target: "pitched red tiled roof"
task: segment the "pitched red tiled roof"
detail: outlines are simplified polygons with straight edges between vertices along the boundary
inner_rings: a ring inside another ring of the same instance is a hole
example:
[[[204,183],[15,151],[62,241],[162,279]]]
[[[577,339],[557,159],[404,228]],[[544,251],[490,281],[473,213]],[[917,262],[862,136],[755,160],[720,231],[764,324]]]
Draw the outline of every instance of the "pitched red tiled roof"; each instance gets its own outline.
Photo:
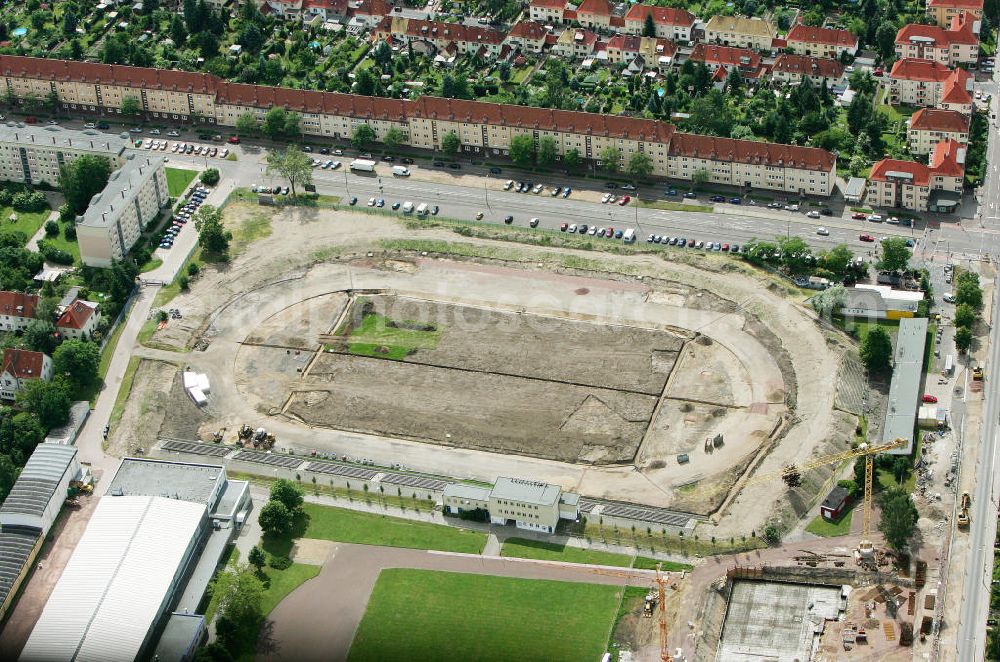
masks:
[[[0,315],[30,318],[34,317],[39,298],[37,295],[6,291],[0,291]]]
[[[609,20],[609,24],[611,27],[624,28],[625,23],[624,22],[624,17],[615,15],[612,15]]]
[[[969,14],[963,12],[962,17],[954,17],[951,29],[945,29],[936,25],[910,24],[906,25],[897,32],[895,43],[901,45],[908,45],[914,40],[933,40],[935,47],[946,47],[952,44],[965,45],[978,45],[979,37],[974,30],[974,21]]]
[[[670,143],[669,152],[670,156],[684,156],[698,158],[776,166],[822,171],[829,171],[834,168],[836,161],[835,155],[825,150],[816,148],[724,138],[676,132]]]
[[[971,9],[977,9],[982,11],[984,6],[984,0],[927,0],[927,6],[931,8],[944,7],[942,8]]]
[[[95,311],[93,307],[77,299],[65,309],[56,322],[56,327],[61,328],[74,329],[78,330],[83,328]]]
[[[891,78],[923,81],[928,82],[944,82],[953,72],[949,67],[936,61],[914,58],[902,58],[895,62],[890,73]]]
[[[303,9],[319,8],[324,9],[328,12],[333,12],[346,15],[348,9],[347,0],[304,0],[303,5]]]
[[[776,60],[773,66],[773,71],[779,71],[790,74],[818,76],[837,79],[843,75],[845,66],[836,60],[782,53]]]
[[[383,17],[390,14],[390,8],[388,4],[385,0],[362,0],[354,11],[354,15],[363,15],[377,17]]]
[[[801,24],[795,24],[786,36],[787,42],[816,43],[851,48],[857,47],[858,39],[847,30],[833,29],[808,26]]]
[[[963,178],[965,174],[966,147],[954,140],[949,139],[938,142],[935,146],[929,160],[929,166],[933,176],[945,176],[959,178]]]
[[[44,353],[12,348],[5,348],[3,355],[2,367],[0,367],[0,373],[6,372],[19,379],[26,379],[37,378],[41,376],[44,363]]]
[[[648,14],[652,14],[654,24],[663,25],[692,26],[696,20],[695,16],[685,9],[663,7],[641,4],[635,4],[630,7],[624,17],[625,21],[645,21]]]
[[[964,105],[968,105],[972,104],[972,95],[971,91],[972,75],[965,70],[959,67],[945,80],[942,92],[942,102],[947,103]]]
[[[12,56],[0,56],[0,75],[7,77],[30,77],[54,81],[71,81],[95,83],[116,83],[129,84],[138,88],[145,87],[150,89],[183,91],[197,93],[207,93],[212,91],[215,78],[212,74],[163,69],[144,68],[74,61]]]
[[[921,108],[911,116],[909,127],[914,130],[925,131],[936,131],[968,134],[970,126],[970,121],[968,116],[962,113],[951,110],[928,108]]]
[[[746,69],[755,70],[760,67],[761,59],[760,55],[754,51],[749,49],[713,45],[699,42],[694,47],[690,56],[691,60],[719,66],[736,66]]]
[[[547,32],[542,24],[532,21],[522,20],[515,24],[508,33],[508,37],[514,37],[531,40],[538,41],[545,39]]]
[[[611,16],[612,12],[612,6],[609,0],[585,0],[577,7],[577,14],[588,14],[604,16]]]
[[[564,9],[566,4],[565,0],[531,0],[530,5],[532,7],[536,7],[552,9]]]
[[[405,35],[409,37],[437,41],[435,40],[501,45],[506,35],[502,32],[495,29],[469,25],[419,19],[405,19]],[[376,33],[393,34],[394,21],[391,16],[385,16],[376,27]],[[394,22],[397,27],[402,22]]]
[[[869,175],[869,180],[882,182],[889,181],[889,173],[905,173],[911,176],[910,183],[916,186],[927,187],[930,179],[930,170],[926,165],[913,161],[908,161],[893,159],[882,159],[874,164]]]
[[[611,37],[607,43],[607,48],[621,51],[627,53],[637,53],[641,51],[643,37],[636,35],[626,35],[618,33]],[[677,46],[673,41],[661,38],[655,39],[655,54],[658,56],[673,56],[677,50]]]
[[[772,39],[771,46],[772,50],[782,50],[788,47],[787,40],[783,38],[777,38]]]
[[[563,16],[564,21],[572,21],[577,20],[577,11],[573,9],[565,9]]]

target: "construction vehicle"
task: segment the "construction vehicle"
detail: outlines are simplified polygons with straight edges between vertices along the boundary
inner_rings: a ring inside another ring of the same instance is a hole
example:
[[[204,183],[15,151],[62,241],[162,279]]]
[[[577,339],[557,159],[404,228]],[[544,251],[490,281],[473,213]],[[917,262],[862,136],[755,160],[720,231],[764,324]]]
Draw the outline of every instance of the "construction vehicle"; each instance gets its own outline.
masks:
[[[223,441],[226,429],[227,428],[223,427],[213,434],[213,441],[216,443],[220,443]]]
[[[68,492],[70,497],[73,497],[79,494],[91,494],[93,491],[93,485],[89,483],[84,483],[77,480],[71,480],[68,486]]]
[[[961,495],[960,510],[957,519],[958,526],[961,528],[968,528],[970,519],[969,516],[969,509],[971,505],[971,497],[967,491]]]
[[[796,465],[786,465],[781,471],[774,474],[755,476],[746,482],[744,487],[759,483],[770,482],[779,477],[790,488],[798,487],[801,483],[802,472],[832,464],[836,464],[859,457],[866,457],[863,509],[863,534],[857,550],[862,561],[869,562],[875,557],[875,547],[871,541],[873,490],[874,456],[894,449],[907,444],[907,439],[898,438],[892,442],[880,445],[870,445],[864,442],[855,449],[821,457],[797,467]]]
[[[651,590],[645,597],[643,609],[643,617],[652,618],[654,608],[657,603],[657,593]]]
[[[984,378],[984,369],[980,366],[973,369],[973,380],[978,381],[982,381]]]

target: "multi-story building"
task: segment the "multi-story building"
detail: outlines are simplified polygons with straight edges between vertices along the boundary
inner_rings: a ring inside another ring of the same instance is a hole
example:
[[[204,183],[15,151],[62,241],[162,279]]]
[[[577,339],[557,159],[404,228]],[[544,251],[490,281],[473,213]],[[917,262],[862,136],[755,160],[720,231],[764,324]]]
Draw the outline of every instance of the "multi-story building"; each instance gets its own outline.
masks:
[[[581,28],[563,30],[559,35],[552,51],[554,55],[568,59],[584,59],[592,56],[599,37],[592,31]]]
[[[715,15],[708,20],[705,29],[705,41],[712,44],[752,49],[762,51],[771,49],[772,42],[776,36],[776,30],[770,22],[757,17],[725,16]]]
[[[703,43],[697,43],[692,50],[689,59],[695,62],[702,62],[714,74],[721,68],[727,72],[732,69],[737,68],[746,78],[757,79],[762,72],[762,59],[758,53],[749,49],[714,45]]]
[[[549,33],[546,29],[543,24],[532,21],[519,21],[509,31],[503,43],[517,49],[528,52],[536,53],[540,53],[545,45],[547,37]]]
[[[52,363],[50,357],[41,352],[12,348],[6,348],[3,353],[2,363],[0,363],[0,400],[12,401],[24,385],[30,381],[39,379],[46,380],[52,379]]]
[[[662,71],[672,66],[677,49],[676,45],[671,40],[649,37],[643,37],[631,35],[616,34],[608,40],[606,50],[609,64],[630,63],[637,57],[641,57],[648,67],[654,67]]]
[[[613,27],[624,27],[623,17],[613,15],[613,8],[610,0],[583,0],[576,11],[576,19],[579,24],[588,28],[607,31]]]
[[[927,165],[917,162],[892,159],[883,159],[873,165],[869,178],[867,203],[873,207],[896,208],[922,212],[926,211],[946,213],[953,213],[960,203],[964,180],[966,148],[955,140],[945,140],[936,144]]]
[[[446,51],[453,43],[460,54],[472,54],[484,57],[493,57],[498,56],[507,34],[495,29],[454,23],[397,17],[385,17],[374,30],[376,40],[390,38],[402,44],[424,42],[433,45],[435,52]]]
[[[113,172],[105,189],[94,197],[84,215],[77,218],[77,238],[83,263],[89,266],[109,267],[113,260],[120,260],[127,254],[149,222],[156,218],[169,202],[169,197],[164,167],[164,157],[133,154],[118,171]]]
[[[636,35],[644,35],[647,16],[651,16],[655,27],[656,37],[681,42],[689,42],[692,38],[691,33],[697,18],[688,11],[684,9],[657,6],[642,4],[633,4],[628,10],[624,18],[625,33]]]
[[[9,333],[22,331],[34,320],[35,312],[39,299],[38,295],[7,291],[0,291],[0,331]]]
[[[515,478],[499,477],[492,488],[455,483],[448,484],[443,490],[442,503],[446,512],[453,515],[459,515],[464,512],[481,511],[489,514],[491,522],[498,525],[514,524],[518,528],[555,534],[560,519],[574,521],[579,515],[579,494],[564,492],[559,486],[542,482]]]
[[[950,27],[954,18],[964,13],[969,13],[977,20],[981,20],[983,16],[984,0],[927,0],[926,7],[926,15],[938,26],[944,28]]]
[[[858,38],[846,30],[807,26],[797,22],[790,30],[785,38],[788,48],[796,54],[835,59],[840,58],[844,52],[854,57],[858,49]]]
[[[970,121],[969,116],[952,110],[945,110],[922,108],[914,113],[908,121],[908,137],[909,151],[913,154],[921,155],[929,154],[937,143],[943,140],[951,140],[967,146],[969,141]]]
[[[564,21],[564,15],[566,11],[566,0],[532,0],[529,4],[529,16],[531,20],[549,25],[561,25]]]
[[[691,179],[692,168],[670,168],[673,137],[695,140],[701,137],[676,134],[674,126],[656,120],[431,97],[406,100],[229,83],[209,75],[209,90],[189,103],[211,110],[204,121],[234,127],[239,116],[247,112],[262,117],[270,107],[281,106],[300,114],[303,134],[329,139],[348,139],[359,124],[367,124],[381,141],[390,127],[399,128],[406,146],[440,151],[444,136],[453,131],[458,135],[462,151],[470,155],[508,157],[511,139],[517,135],[554,138],[559,155],[575,149],[584,160],[597,161],[607,146],[620,151],[623,165],[637,151],[650,157],[653,176]],[[831,191],[836,158],[824,150],[737,140],[726,143],[728,148],[717,152],[719,162],[730,150],[742,163],[730,165],[734,181],[751,182],[763,188],[828,195]],[[0,73],[9,88],[32,89],[59,81],[66,104],[93,90],[93,80],[100,75],[102,86],[116,91],[110,102],[120,105],[100,109],[107,113],[120,106],[121,97],[156,88],[164,78],[164,71],[76,62],[70,63],[15,56],[0,56]]]
[[[91,130],[81,131],[64,129],[55,126],[20,125],[12,122],[0,125],[0,179],[23,183],[57,185],[61,167],[84,155],[108,156],[114,166],[122,162],[124,153],[129,141],[120,137]]]
[[[836,155],[821,149],[689,134],[676,133],[670,142],[669,169],[672,177],[691,181],[699,171],[707,173],[709,181],[742,188],[782,190],[803,195],[829,196],[833,191],[836,178]]]
[[[895,42],[895,51],[897,58],[918,58],[936,61],[950,67],[960,64],[972,64],[978,61],[980,40],[979,35],[981,23],[967,12],[953,19],[949,30],[936,25],[908,24],[898,31]]]
[[[951,69],[938,62],[920,59],[904,58],[895,62],[888,76],[883,78],[883,85],[887,86],[889,95],[888,100],[892,105],[906,104],[952,110],[965,114],[971,114],[973,102],[972,93],[974,80],[968,72],[961,68]]]
[[[65,339],[91,339],[99,323],[101,317],[97,303],[77,299],[65,308],[58,318],[56,324],[56,329]]]
[[[816,86],[820,86],[825,82],[829,88],[838,83],[844,76],[844,65],[837,60],[832,59],[782,53],[778,57],[772,67],[772,79],[784,83],[801,83],[802,80],[807,79]]]

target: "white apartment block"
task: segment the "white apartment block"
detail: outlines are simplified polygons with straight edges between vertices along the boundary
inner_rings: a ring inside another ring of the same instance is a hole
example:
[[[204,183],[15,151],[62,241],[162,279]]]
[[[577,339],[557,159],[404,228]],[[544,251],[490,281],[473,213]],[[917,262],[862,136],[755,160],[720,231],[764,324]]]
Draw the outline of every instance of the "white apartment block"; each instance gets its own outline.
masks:
[[[952,67],[962,64],[973,64],[978,61],[980,41],[979,35],[981,27],[981,22],[968,13],[954,19],[950,30],[935,25],[909,24],[900,29],[895,39],[895,52],[897,58],[917,58],[936,61],[947,66]]]
[[[969,143],[970,120],[969,116],[955,111],[923,108],[914,113],[908,121],[908,139],[909,149],[912,154],[923,155],[931,153],[936,144],[944,140],[952,140],[964,145]]]
[[[108,267],[115,260],[120,260],[128,253],[148,223],[156,218],[169,201],[163,156],[144,156],[133,153],[120,169],[112,173],[109,183],[104,190],[93,198],[85,214],[77,219],[77,235],[82,260],[87,266]]]
[[[120,137],[91,130],[81,131],[64,129],[56,126],[35,126],[12,122],[0,124],[0,179],[29,184],[40,184],[57,185],[60,168],[82,155],[108,156],[113,166],[123,162],[124,153],[129,141]]]
[[[970,74],[962,68],[950,69],[941,63],[929,60],[904,58],[895,62],[891,71],[881,83],[888,88],[888,102],[893,105],[903,104],[951,110],[966,114],[971,114],[973,101],[972,94],[974,80]]]

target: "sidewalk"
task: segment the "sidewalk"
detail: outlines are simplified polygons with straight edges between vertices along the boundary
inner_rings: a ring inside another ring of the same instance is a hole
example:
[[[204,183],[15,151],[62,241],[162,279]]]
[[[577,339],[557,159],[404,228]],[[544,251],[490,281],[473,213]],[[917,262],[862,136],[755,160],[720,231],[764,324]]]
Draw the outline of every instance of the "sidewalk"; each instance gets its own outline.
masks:
[[[52,210],[46,220],[29,240],[25,247],[28,250],[36,252],[38,251],[38,241],[39,241],[45,238],[45,224],[49,221],[54,221],[58,223],[59,219],[59,211]],[[61,226],[59,231],[62,231]]]

